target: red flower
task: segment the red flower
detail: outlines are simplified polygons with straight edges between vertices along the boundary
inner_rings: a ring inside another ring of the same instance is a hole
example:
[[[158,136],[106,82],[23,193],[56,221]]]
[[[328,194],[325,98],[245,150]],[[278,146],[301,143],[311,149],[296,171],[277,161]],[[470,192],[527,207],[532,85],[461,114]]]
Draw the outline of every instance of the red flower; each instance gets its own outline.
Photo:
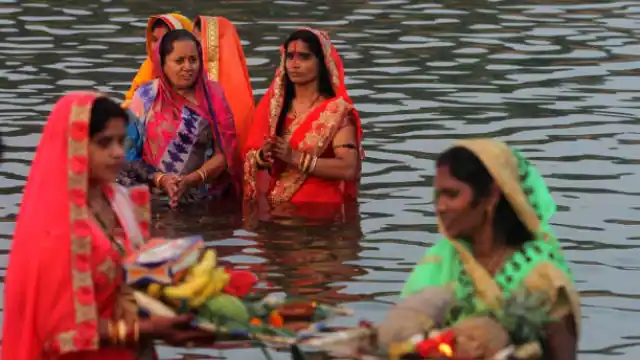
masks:
[[[252,272],[244,270],[235,271],[227,268],[226,271],[230,275],[230,279],[228,283],[223,290],[227,294],[242,298],[250,293],[257,282],[257,278]]]
[[[447,344],[451,349],[453,345],[454,335],[455,335],[453,330],[449,330],[434,337],[429,338],[422,341],[415,346],[416,351],[421,357],[425,358],[438,357],[444,355],[448,357],[448,354],[443,354],[440,349],[440,344]]]

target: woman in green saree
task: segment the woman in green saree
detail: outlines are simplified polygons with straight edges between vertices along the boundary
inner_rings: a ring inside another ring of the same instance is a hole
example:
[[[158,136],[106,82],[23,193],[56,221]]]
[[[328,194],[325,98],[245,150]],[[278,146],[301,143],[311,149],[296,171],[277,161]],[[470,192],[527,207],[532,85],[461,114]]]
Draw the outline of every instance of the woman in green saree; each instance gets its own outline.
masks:
[[[559,243],[547,223],[557,208],[541,176],[532,164],[519,153],[501,142],[487,139],[463,140],[439,156],[434,184],[436,212],[440,231],[445,237],[430,248],[407,280],[403,290],[403,296],[414,294],[427,287],[454,286],[457,300],[471,297],[475,302],[490,308],[499,309],[503,301],[521,289],[534,293],[545,293],[548,303],[550,321],[541,337],[544,359],[559,360],[577,359],[577,342],[580,325],[580,313],[579,296],[574,287],[573,279]]]

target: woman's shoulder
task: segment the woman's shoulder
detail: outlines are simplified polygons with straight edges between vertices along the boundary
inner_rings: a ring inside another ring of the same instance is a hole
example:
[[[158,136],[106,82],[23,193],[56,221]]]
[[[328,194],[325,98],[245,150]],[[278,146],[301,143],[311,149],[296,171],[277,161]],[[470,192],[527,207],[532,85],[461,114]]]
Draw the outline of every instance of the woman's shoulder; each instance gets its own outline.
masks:
[[[349,116],[354,109],[353,104],[347,99],[341,96],[337,96],[327,100],[325,106],[326,111],[333,113],[341,114],[345,118]]]
[[[138,97],[142,99],[146,99],[154,96],[157,90],[159,81],[158,79],[152,79],[154,80],[150,80],[143,83],[136,89],[134,97]]]
[[[206,80],[205,78],[205,84],[206,88],[210,94],[208,95],[213,96],[217,95],[220,96],[224,96],[224,90],[222,86],[218,81],[212,80],[207,78]]]
[[[571,270],[567,261],[560,243],[552,234],[543,233],[541,237],[538,239],[530,241],[524,244],[521,252],[516,257],[522,263],[532,263],[532,269],[541,268],[553,268],[555,272],[558,270],[571,277]]]

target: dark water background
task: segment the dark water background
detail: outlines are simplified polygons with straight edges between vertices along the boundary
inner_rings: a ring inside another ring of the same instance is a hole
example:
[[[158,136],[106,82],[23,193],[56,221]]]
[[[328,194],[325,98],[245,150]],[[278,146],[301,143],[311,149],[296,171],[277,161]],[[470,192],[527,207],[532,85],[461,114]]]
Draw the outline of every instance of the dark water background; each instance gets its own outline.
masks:
[[[193,208],[180,213],[159,212],[156,233],[204,233],[210,244],[217,246],[225,260],[251,267],[276,287],[295,293],[342,303],[357,310],[358,317],[380,320],[425,246],[437,240],[431,193],[434,158],[454,140],[471,136],[490,136],[502,139],[527,153],[547,178],[560,210],[552,220],[574,269],[583,301],[581,359],[638,359],[640,282],[636,280],[640,253],[638,232],[640,197],[637,146],[640,142],[637,99],[638,93],[640,1],[507,0],[495,1],[340,0],[320,1],[168,1],[164,0],[40,1],[0,1],[0,129],[8,147],[0,172],[0,266],[4,269],[22,189],[45,118],[56,98],[70,90],[93,88],[121,98],[145,54],[143,39],[147,15],[178,10],[190,17],[200,14],[225,16],[236,23],[242,38],[257,99],[263,94],[274,71],[280,42],[297,26],[308,25],[329,31],[344,59],[350,92],[364,120],[366,150],[359,222],[311,228],[262,225],[250,231],[240,229],[239,215],[228,209]],[[233,359],[260,358],[260,353],[241,350],[207,353]],[[163,348],[163,356],[168,358],[187,351]]]

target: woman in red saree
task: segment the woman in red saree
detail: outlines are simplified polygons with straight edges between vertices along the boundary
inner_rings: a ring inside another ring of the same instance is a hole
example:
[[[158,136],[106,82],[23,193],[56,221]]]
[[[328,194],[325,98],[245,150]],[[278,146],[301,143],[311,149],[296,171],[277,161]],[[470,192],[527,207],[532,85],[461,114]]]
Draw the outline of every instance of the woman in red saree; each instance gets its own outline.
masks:
[[[202,337],[202,333],[190,328],[191,317],[137,319],[137,307],[130,291],[122,282],[121,260],[125,254],[139,247],[148,236],[150,215],[149,194],[147,187],[126,189],[114,184],[117,173],[125,158],[123,143],[126,135],[127,118],[123,109],[111,100],[92,92],[75,92],[62,97],[54,107],[47,122],[28,177],[14,235],[5,284],[2,359],[21,360],[129,360],[154,358],[150,340],[157,339],[178,343]]]
[[[264,194],[272,207],[282,204],[300,205],[313,204],[310,208],[317,210],[329,208],[357,198],[363,152],[361,147],[362,133],[360,119],[347,93],[344,78],[344,71],[341,59],[326,33],[305,27],[291,34],[281,49],[281,61],[272,84],[258,106],[248,140],[245,164],[245,199],[258,201]]]

